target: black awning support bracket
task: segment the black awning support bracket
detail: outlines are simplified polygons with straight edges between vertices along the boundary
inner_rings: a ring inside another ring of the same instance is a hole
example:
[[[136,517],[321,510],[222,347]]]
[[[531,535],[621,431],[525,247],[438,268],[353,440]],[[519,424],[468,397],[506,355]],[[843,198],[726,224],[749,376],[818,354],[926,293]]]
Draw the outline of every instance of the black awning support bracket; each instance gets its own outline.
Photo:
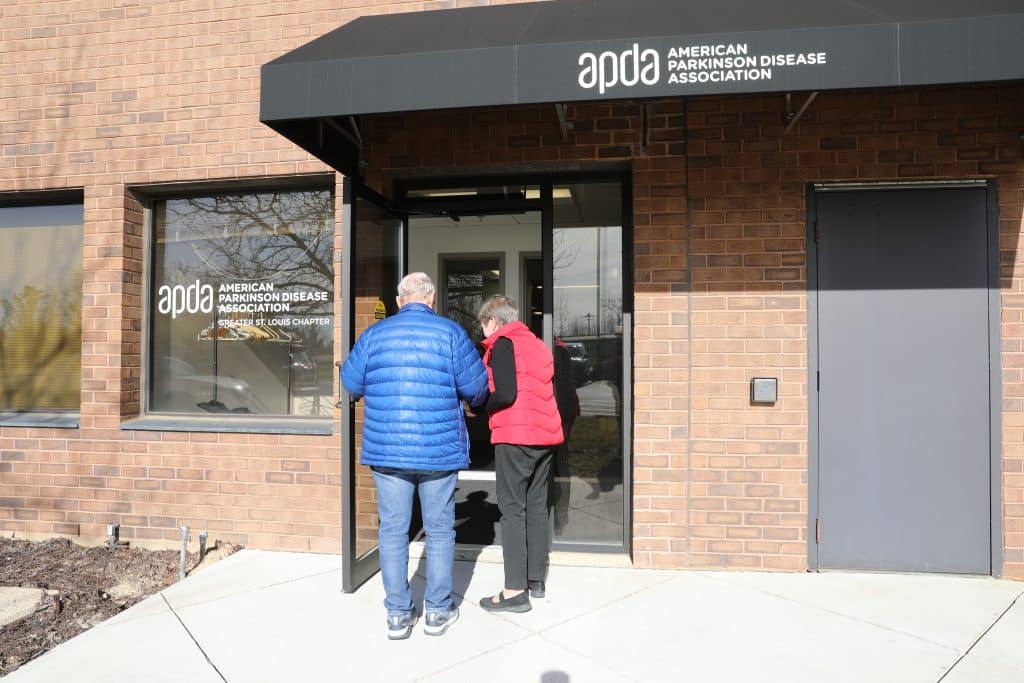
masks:
[[[362,169],[367,165],[363,158],[363,150],[362,139],[354,117],[348,115],[349,122],[354,131],[349,131],[340,124],[333,118],[325,118],[321,120],[326,122],[328,126],[340,135],[351,144],[356,151],[357,157],[357,172],[361,173]]]
[[[563,142],[568,142],[568,133],[574,129],[574,122],[567,119],[567,106],[563,103],[555,103],[554,105],[558,119]]]
[[[787,134],[805,112],[818,95],[818,91],[812,91],[809,95],[801,107],[795,113],[792,108],[792,93],[786,92],[786,116],[787,124],[783,132]]]
[[[354,116],[351,115],[347,117],[350,126],[351,126],[355,137],[357,141],[358,149],[362,152],[363,141],[359,127],[358,122]]]
[[[361,152],[361,142],[353,134],[353,133],[343,127],[333,118],[325,118],[327,125],[353,145]]]

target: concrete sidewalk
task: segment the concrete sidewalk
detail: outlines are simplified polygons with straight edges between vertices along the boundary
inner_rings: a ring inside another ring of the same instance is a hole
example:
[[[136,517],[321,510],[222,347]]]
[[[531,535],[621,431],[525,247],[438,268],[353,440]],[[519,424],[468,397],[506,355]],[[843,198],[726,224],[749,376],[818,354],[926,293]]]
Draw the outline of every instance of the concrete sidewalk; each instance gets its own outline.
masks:
[[[620,681],[777,681],[1024,682],[1024,603],[1022,583],[970,577],[847,573],[797,574],[656,571],[556,566],[551,569],[546,600],[535,600],[532,613],[499,615],[482,612],[476,601],[502,585],[500,564],[456,562],[455,590],[466,597],[459,622],[442,638],[424,636],[421,621],[409,641],[387,641],[379,576],[352,595],[342,594],[339,556],[242,551],[85,633],[9,675],[11,683],[62,681],[229,683],[323,681],[504,681],[550,683]],[[423,598],[422,566],[411,562],[417,599]]]

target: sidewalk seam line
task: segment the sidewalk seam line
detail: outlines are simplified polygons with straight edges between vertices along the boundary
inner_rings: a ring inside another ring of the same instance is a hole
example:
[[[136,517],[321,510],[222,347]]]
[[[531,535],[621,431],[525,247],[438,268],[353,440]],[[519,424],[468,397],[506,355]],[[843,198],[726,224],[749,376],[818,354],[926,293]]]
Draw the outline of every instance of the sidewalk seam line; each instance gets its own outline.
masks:
[[[714,579],[734,587],[746,588],[755,592],[795,604],[813,610],[818,611],[900,635],[908,637],[955,652],[957,648],[948,644],[914,633],[873,621],[869,619],[849,614],[830,608],[808,602],[766,589],[752,587],[745,584],[732,582],[725,578],[714,576],[709,576]]]
[[[496,646],[492,648],[476,654],[468,658],[428,673],[422,674],[415,677],[413,681],[421,681],[438,675],[462,665],[480,658],[484,656],[500,650],[510,645],[514,645],[532,637],[537,634],[527,629],[522,629],[526,632],[522,636]]]
[[[955,668],[974,648],[999,622],[1014,606],[1021,597],[1024,596],[1024,591],[1016,596],[1013,601],[1008,605],[992,623],[950,667],[946,671],[935,683],[941,683]]]
[[[537,635],[542,636],[547,632],[587,616],[591,616],[609,607],[648,590],[665,585],[678,578],[669,576],[663,580],[659,580],[647,586],[640,587],[633,591],[620,596],[584,612],[557,622],[538,630],[530,629],[526,629]],[[510,622],[515,623],[510,619],[499,613],[500,616]]]
[[[227,679],[212,661],[209,656],[186,625],[165,596],[161,592],[161,596],[168,608],[178,621],[210,666],[217,674],[224,683],[227,683]]]
[[[592,615],[599,611],[644,591],[670,582],[678,577],[669,576],[665,579],[637,589],[583,613],[555,623],[538,630],[530,628],[501,613],[493,615],[526,632],[523,636],[512,640],[451,665],[416,678],[415,680],[424,680],[429,677],[436,676],[444,672],[530,638],[537,637],[548,644],[576,655],[584,659],[591,660],[590,656],[551,640],[545,634],[549,631],[584,617]],[[628,681],[638,680],[612,667],[604,665],[611,672]]]
[[[188,603],[185,607],[192,607],[209,604],[223,600],[237,597],[246,593],[253,592],[257,592],[299,581],[318,577],[329,573],[342,571],[339,567],[304,576],[281,580],[271,583],[259,585],[251,588],[239,589],[235,592],[228,593],[203,600]],[[172,584],[171,588],[179,584]],[[162,597],[163,592],[159,593]]]

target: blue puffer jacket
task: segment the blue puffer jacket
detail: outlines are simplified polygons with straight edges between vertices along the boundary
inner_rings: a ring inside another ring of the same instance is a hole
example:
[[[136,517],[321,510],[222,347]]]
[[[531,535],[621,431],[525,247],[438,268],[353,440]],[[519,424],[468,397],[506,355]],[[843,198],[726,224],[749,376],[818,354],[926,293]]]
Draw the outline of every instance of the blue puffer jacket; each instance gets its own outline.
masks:
[[[365,406],[361,461],[364,465],[435,471],[463,470],[469,466],[469,444],[461,400],[475,407],[483,403],[488,395],[488,381],[486,369],[464,330],[454,322],[436,314],[425,304],[411,303],[403,307],[398,313],[371,326],[360,336],[343,366],[342,383],[352,398],[365,397]]]

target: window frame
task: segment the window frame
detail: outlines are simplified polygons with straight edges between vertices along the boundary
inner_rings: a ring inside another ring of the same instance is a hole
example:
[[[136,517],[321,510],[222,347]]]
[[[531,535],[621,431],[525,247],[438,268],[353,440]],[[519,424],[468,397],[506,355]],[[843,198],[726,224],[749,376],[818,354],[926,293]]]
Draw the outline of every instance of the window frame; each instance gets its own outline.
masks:
[[[334,173],[316,173],[293,176],[207,182],[133,186],[127,188],[142,205],[143,221],[142,289],[141,324],[142,329],[139,416],[122,422],[120,428],[124,430],[329,435],[333,433],[333,393],[324,397],[328,404],[328,414],[324,416],[237,414],[199,414],[156,411],[151,407],[150,392],[153,376],[153,298],[155,291],[155,202],[219,194],[257,194],[272,191],[330,191],[332,208],[331,223],[333,227],[332,245],[338,234],[336,177]],[[332,325],[332,354],[337,341],[337,320]],[[332,246],[332,267],[337,268],[336,247]],[[336,290],[331,305],[333,311],[339,298]],[[331,277],[337,282],[337,272]]]
[[[17,208],[53,206],[74,204],[82,206],[82,215],[81,233],[83,248],[83,269],[84,271],[85,215],[84,187],[73,187],[45,190],[0,192],[0,208]],[[79,390],[78,409],[59,410],[49,409],[44,410],[32,409],[21,411],[0,408],[0,426],[76,429],[80,426],[81,404],[81,389]],[[81,366],[82,346],[81,339],[79,343],[80,377],[81,382]]]

